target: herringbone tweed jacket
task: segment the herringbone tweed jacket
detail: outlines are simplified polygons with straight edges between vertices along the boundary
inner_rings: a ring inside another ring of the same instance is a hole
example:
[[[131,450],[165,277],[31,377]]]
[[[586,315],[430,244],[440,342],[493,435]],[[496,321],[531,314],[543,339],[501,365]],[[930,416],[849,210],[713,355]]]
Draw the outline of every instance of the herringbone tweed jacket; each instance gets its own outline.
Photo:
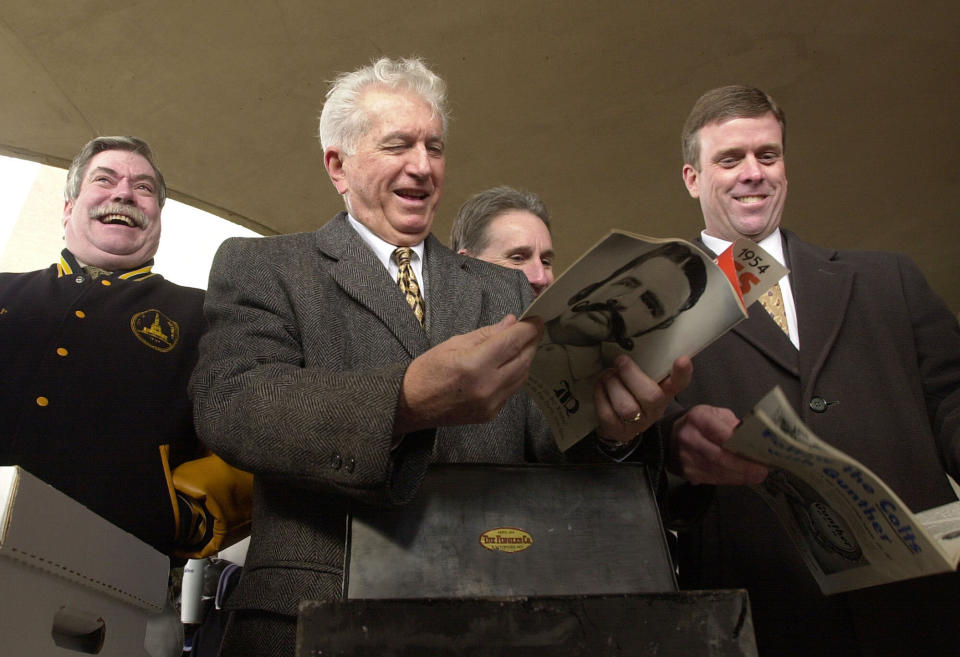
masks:
[[[419,324],[389,274],[341,213],[316,232],[254,239],[230,239],[221,246],[213,264],[205,306],[209,327],[190,387],[199,437],[227,461],[255,474],[253,533],[243,576],[230,605],[233,609],[256,609],[294,616],[301,599],[332,599],[341,596],[345,515],[353,504],[400,504],[414,496],[429,461],[506,463],[561,460],[542,417],[524,394],[515,395],[489,424],[441,428],[405,436],[400,446],[392,449],[392,429],[401,380],[411,360],[442,341],[521,312],[533,295],[524,274],[452,253],[431,235],[426,242],[424,277],[427,283],[426,330]]]

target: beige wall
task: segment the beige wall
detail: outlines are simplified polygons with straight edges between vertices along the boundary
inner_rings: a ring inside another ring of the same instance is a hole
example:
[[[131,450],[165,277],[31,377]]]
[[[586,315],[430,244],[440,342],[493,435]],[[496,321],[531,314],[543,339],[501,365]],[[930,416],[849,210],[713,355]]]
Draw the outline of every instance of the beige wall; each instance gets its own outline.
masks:
[[[564,269],[612,227],[658,236],[693,237],[700,224],[699,208],[687,195],[680,178],[679,131],[692,103],[703,91],[722,84],[743,83],[764,87],[786,108],[789,124],[787,166],[791,189],[783,221],[808,241],[840,248],[896,250],[911,254],[952,309],[960,312],[960,224],[955,202],[960,195],[960,2],[946,0],[913,4],[895,0],[769,0],[762,5],[737,1],[627,2],[620,0],[453,0],[433,3],[300,0],[266,3],[213,0],[190,3],[106,3],[101,0],[42,3],[31,0],[4,0],[0,39],[0,151],[64,167],[83,142],[98,134],[134,134],[150,142],[166,175],[171,196],[267,234],[314,230],[344,206],[323,171],[322,152],[314,137],[328,79],[383,55],[421,55],[448,81],[452,112],[447,183],[434,232],[446,240],[456,208],[471,194],[500,183],[540,192],[554,216],[558,269]],[[123,44],[122,56],[105,44]]]
[[[48,167],[40,167],[13,228],[0,256],[0,271],[21,272],[44,268],[56,261],[63,246],[61,220],[63,204],[63,189],[66,177],[65,170]]]

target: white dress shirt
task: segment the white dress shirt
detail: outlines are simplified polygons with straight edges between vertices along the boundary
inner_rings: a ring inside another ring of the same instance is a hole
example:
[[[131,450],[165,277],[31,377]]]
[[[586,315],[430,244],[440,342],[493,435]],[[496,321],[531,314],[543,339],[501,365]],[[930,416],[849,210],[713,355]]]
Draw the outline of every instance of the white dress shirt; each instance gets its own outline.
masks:
[[[348,214],[348,222],[358,233],[362,239],[373,251],[382,264],[387,268],[392,280],[396,281],[398,277],[399,267],[392,255],[397,247],[385,241],[374,233],[367,227],[355,219],[352,215]],[[412,251],[411,262],[420,290],[425,303],[428,297],[427,284],[422,274],[424,251],[424,241],[410,247]]]

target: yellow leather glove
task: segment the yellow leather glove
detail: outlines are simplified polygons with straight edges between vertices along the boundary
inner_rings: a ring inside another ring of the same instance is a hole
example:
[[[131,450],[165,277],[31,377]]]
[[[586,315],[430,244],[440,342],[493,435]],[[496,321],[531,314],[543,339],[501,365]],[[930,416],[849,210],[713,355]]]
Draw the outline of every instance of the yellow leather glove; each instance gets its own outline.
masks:
[[[176,555],[187,558],[201,558],[212,555],[249,535],[252,513],[253,475],[229,465],[216,455],[211,454],[181,464],[173,470],[172,477],[179,509],[179,522]]]

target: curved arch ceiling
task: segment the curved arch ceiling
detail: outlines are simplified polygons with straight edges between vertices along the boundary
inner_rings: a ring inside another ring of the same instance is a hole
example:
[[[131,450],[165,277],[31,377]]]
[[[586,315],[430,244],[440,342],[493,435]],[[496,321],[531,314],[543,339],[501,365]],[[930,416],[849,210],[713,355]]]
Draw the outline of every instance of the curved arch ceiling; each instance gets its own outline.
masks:
[[[812,241],[840,247],[903,250],[913,255],[954,310],[960,310],[960,243],[957,224],[960,93],[960,4],[938,0],[914,6],[894,1],[726,3],[695,0],[686,3],[597,1],[353,2],[318,0],[151,2],[6,0],[0,19],[0,152],[64,166],[84,142],[96,134],[136,133],[154,146],[174,196],[265,233],[313,230],[342,207],[323,170],[315,123],[328,79],[380,55],[422,55],[449,83],[453,117],[448,154],[448,183],[435,232],[445,239],[458,205],[472,193],[498,183],[539,191],[553,212],[561,270],[612,226],[658,236],[693,236],[699,227],[698,205],[687,196],[679,176],[678,133],[691,103],[706,89],[736,81],[765,87],[786,109],[789,119],[788,171],[791,183],[784,223]]]

